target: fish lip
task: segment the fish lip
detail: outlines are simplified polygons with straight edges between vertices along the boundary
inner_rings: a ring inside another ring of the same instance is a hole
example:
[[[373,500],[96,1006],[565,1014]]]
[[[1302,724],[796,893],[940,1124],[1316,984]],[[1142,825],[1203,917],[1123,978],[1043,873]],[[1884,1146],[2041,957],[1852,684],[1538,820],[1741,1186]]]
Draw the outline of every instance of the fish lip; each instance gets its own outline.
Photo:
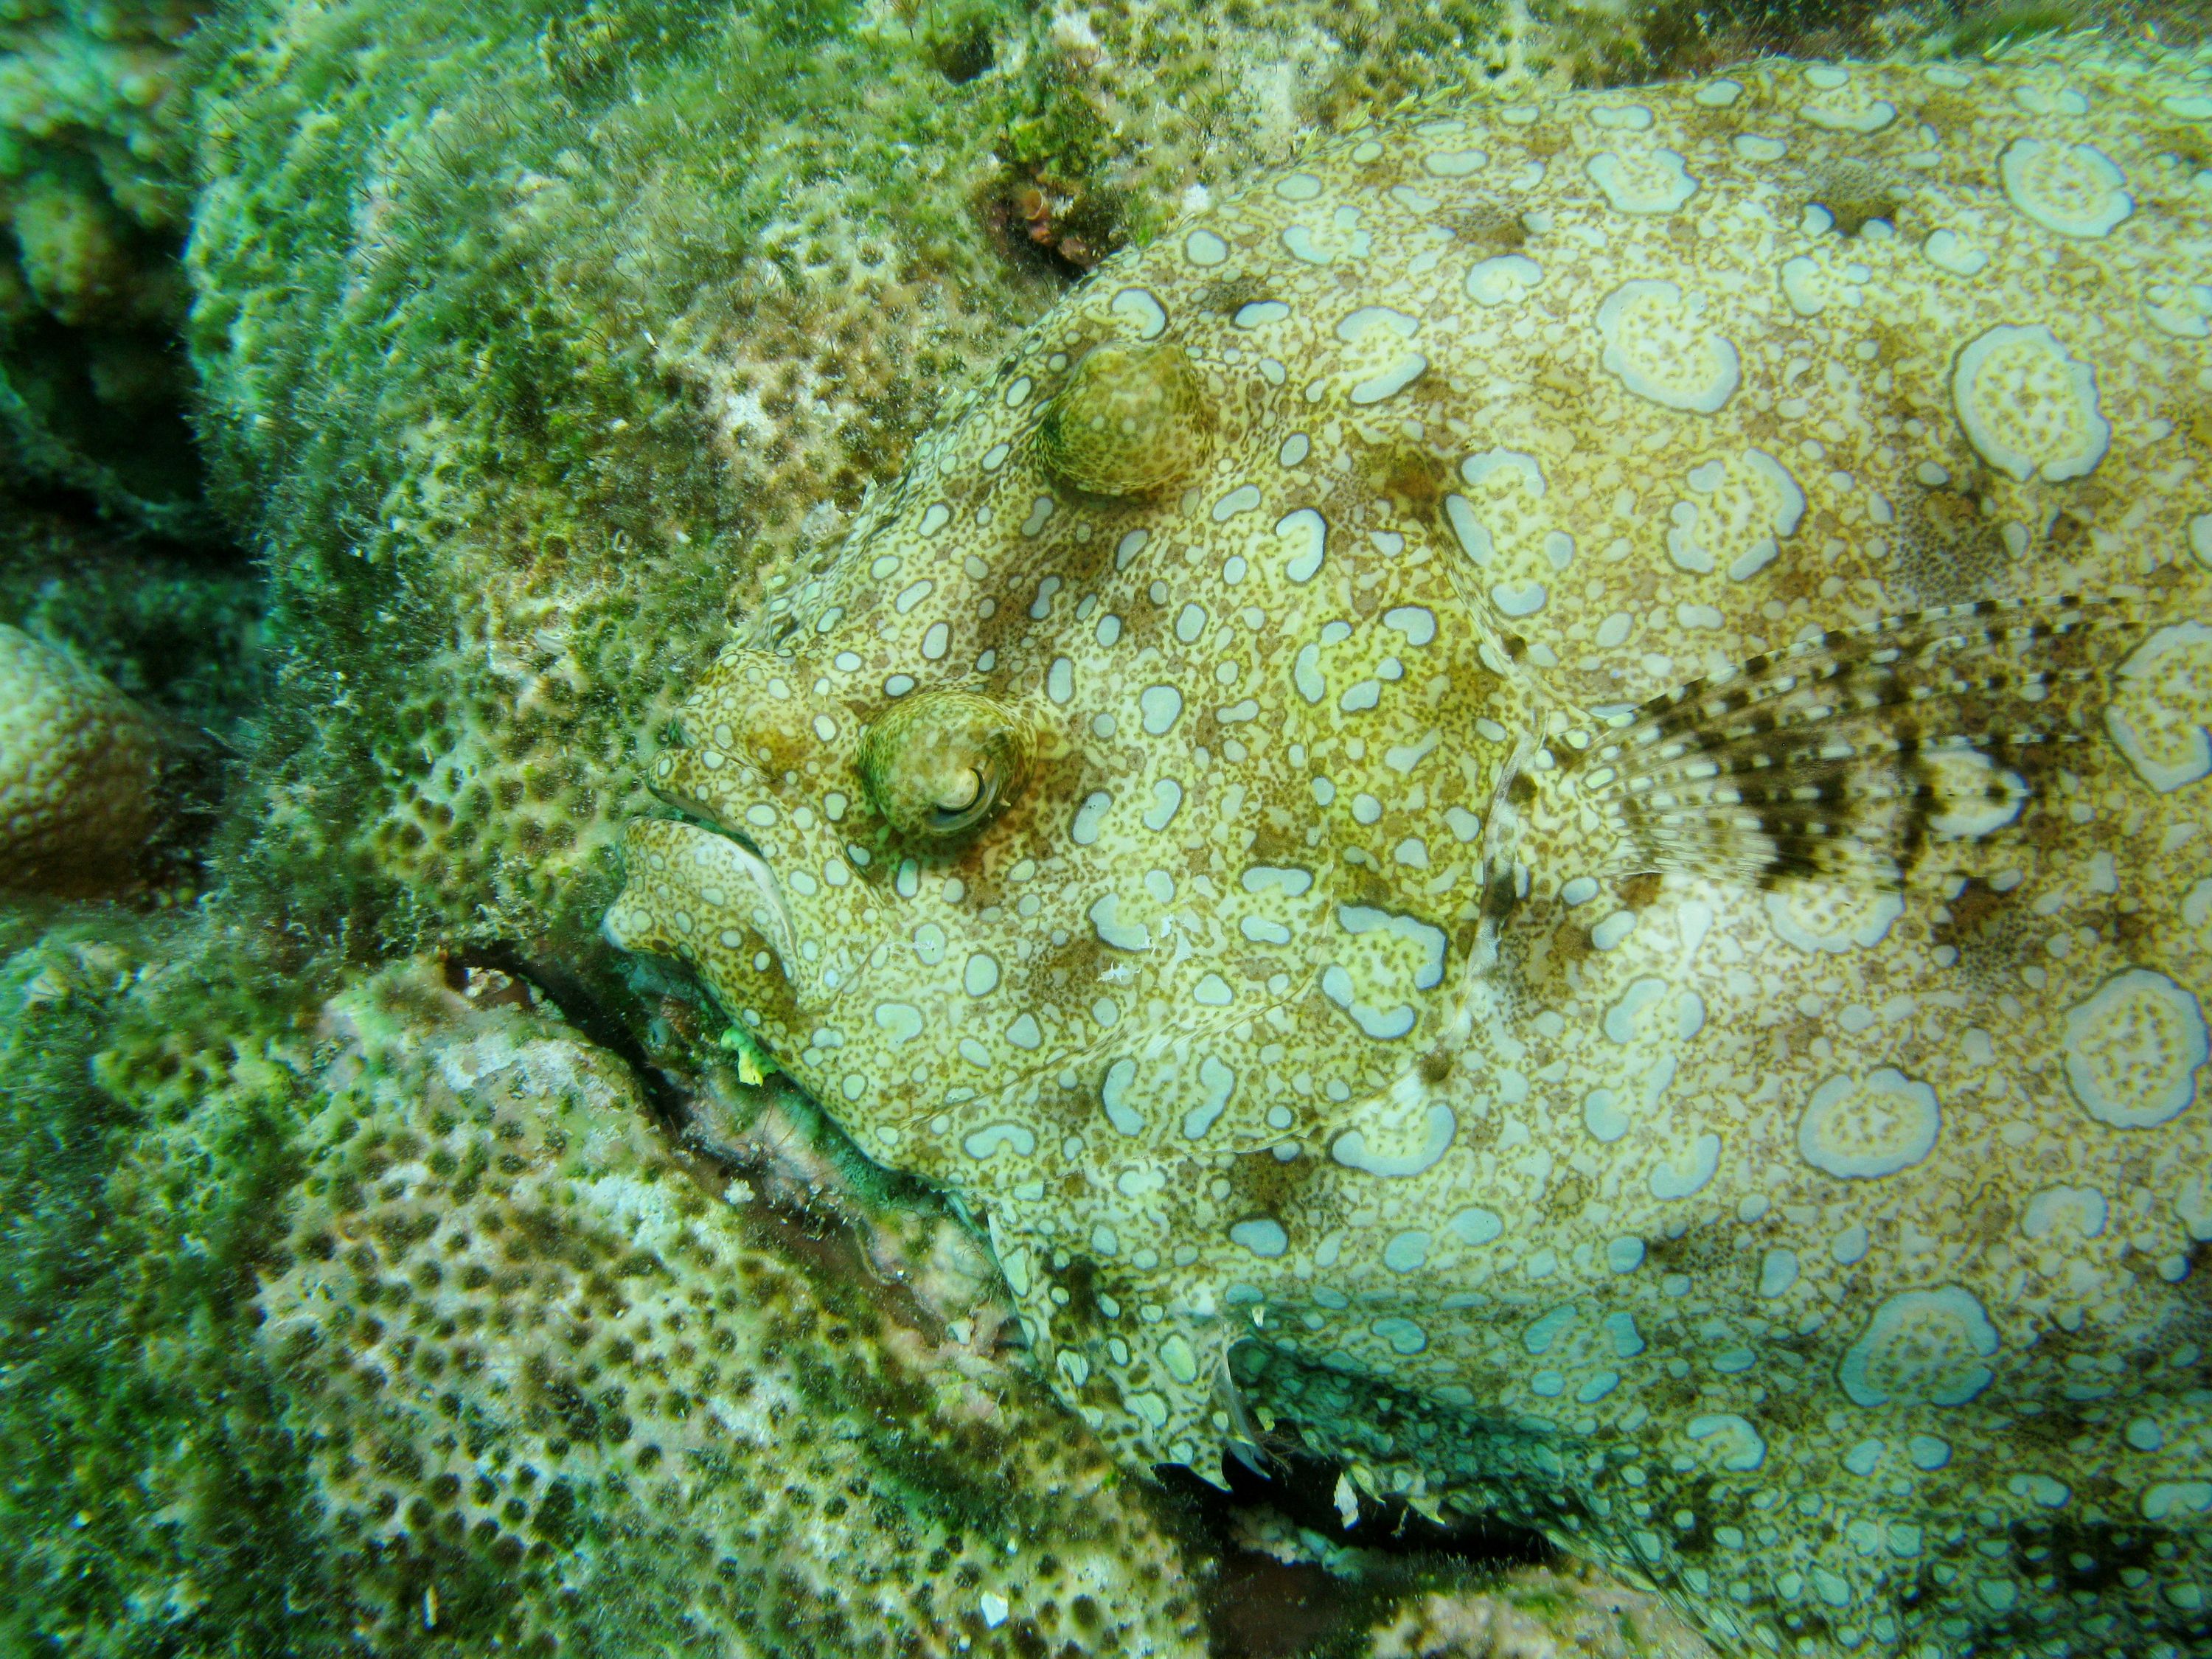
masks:
[[[773,943],[785,976],[796,996],[801,989],[801,960],[797,948],[797,927],[775,869],[748,834],[723,823],[715,823],[712,830],[733,848],[738,866],[764,902],[775,929]]]

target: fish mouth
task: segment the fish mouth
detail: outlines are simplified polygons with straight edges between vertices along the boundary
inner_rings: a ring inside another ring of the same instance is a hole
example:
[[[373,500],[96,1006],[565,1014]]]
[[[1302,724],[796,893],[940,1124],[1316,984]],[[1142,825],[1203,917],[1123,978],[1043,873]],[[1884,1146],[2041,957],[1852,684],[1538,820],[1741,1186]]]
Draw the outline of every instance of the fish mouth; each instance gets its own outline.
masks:
[[[603,921],[603,933],[618,948],[678,957],[698,971],[732,1014],[761,1016],[780,1006],[811,1012],[830,1000],[836,980],[827,971],[811,972],[796,916],[775,868],[748,835],[675,818],[637,818],[624,827],[625,884]]]
[[[751,837],[742,831],[719,827],[714,831],[729,844],[735,860],[759,903],[755,912],[756,924],[763,918],[773,926],[761,928],[783,966],[786,978],[797,986],[798,944],[796,925],[781,882],[772,866]]]

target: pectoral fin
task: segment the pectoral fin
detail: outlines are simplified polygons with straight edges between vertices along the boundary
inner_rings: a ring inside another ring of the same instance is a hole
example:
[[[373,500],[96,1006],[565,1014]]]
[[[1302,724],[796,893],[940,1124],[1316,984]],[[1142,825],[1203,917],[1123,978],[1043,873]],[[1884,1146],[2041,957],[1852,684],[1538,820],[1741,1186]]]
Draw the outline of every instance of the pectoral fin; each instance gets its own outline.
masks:
[[[2112,675],[2148,624],[2132,604],[2065,598],[2027,602],[1984,602],[1917,612],[1807,639],[1667,693],[1606,724],[1534,746],[1501,794],[1500,826],[1525,894],[1529,866],[1571,876],[1684,873],[1770,885],[1802,878],[1893,888],[1940,879],[2020,833],[2068,748],[2099,736]]]

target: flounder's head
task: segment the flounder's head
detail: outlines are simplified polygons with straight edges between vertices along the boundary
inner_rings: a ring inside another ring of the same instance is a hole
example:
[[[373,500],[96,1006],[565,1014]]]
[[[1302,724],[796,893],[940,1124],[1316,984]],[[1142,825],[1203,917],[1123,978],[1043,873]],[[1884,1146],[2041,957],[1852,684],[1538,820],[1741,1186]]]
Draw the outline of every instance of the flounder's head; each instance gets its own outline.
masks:
[[[822,1097],[872,1152],[910,1164],[1014,1154],[1071,1129],[1285,1145],[1348,1097],[1387,1091],[1441,1040],[1451,957],[1473,934],[1480,817],[1508,753],[1496,649],[1477,645],[1439,544],[1418,423],[1346,420],[1346,390],[1388,372],[1397,335],[1351,336],[1338,386],[1295,386],[1252,335],[1273,314],[1267,295],[1224,292],[1171,319],[1137,262],[1125,284],[1094,286],[1047,319],[862,516],[834,570],[764,611],[699,685],[653,776],[658,793],[688,816],[629,826],[627,888],[607,917],[617,943],[686,958],[776,1060]]]

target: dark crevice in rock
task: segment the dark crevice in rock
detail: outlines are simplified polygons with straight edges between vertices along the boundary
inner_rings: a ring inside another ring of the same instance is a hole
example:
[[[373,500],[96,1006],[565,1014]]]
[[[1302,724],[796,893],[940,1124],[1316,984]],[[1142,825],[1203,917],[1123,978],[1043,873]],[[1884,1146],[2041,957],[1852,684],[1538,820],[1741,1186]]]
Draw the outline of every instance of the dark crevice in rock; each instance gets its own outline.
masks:
[[[1210,1644],[1218,1659],[1308,1659],[1362,1650],[1378,1609],[1417,1587],[1433,1582],[1464,1583],[1469,1574],[1554,1563],[1559,1557],[1548,1542],[1534,1533],[1494,1522],[1440,1526],[1403,1505],[1359,1499],[1359,1518],[1347,1528],[1338,1509],[1340,1465],[1297,1449],[1276,1444],[1244,1460],[1224,1458],[1225,1492],[1180,1467],[1161,1466],[1154,1473],[1220,1564],[1210,1601]],[[1304,1546],[1277,1551],[1260,1547],[1261,1534]]]

